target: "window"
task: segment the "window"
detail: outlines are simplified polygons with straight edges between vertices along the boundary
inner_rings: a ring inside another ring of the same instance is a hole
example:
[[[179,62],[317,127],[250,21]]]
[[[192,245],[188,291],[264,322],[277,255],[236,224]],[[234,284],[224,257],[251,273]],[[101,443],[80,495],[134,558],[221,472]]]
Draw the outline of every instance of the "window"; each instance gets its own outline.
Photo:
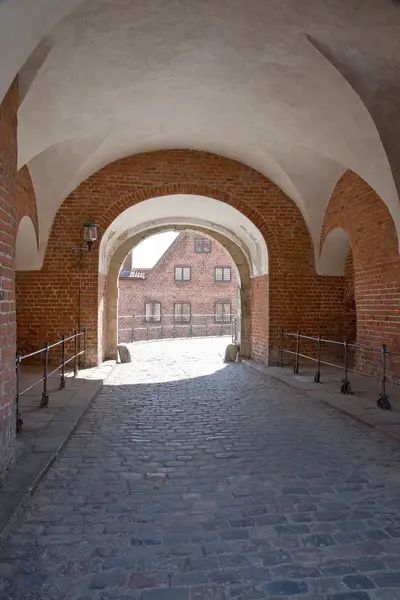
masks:
[[[174,306],[174,321],[177,322],[190,322],[191,318],[191,307],[190,303],[175,303]]]
[[[180,267],[175,267],[175,281],[190,281],[191,279],[191,267],[182,267],[178,266]]]
[[[145,305],[145,322],[160,322],[161,320],[161,303],[157,302],[146,302]]]
[[[231,280],[231,268],[229,267],[216,267],[215,270],[215,281],[218,282],[230,282]]]
[[[200,237],[196,237],[195,240],[195,252],[198,253],[210,253],[211,251],[211,240],[204,238]]]
[[[231,306],[230,302],[217,302],[215,305],[215,321],[218,323],[223,323],[223,322],[227,323],[231,322]]]

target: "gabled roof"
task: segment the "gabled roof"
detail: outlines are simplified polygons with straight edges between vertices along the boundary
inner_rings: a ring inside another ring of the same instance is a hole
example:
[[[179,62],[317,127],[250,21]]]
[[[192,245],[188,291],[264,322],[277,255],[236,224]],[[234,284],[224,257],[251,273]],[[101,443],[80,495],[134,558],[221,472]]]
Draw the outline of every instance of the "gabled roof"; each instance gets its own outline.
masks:
[[[148,268],[135,268],[137,269],[133,269],[129,272],[130,271],[121,271],[120,276],[121,278],[125,278],[142,279],[142,280],[146,279],[148,274],[149,274],[152,269]]]

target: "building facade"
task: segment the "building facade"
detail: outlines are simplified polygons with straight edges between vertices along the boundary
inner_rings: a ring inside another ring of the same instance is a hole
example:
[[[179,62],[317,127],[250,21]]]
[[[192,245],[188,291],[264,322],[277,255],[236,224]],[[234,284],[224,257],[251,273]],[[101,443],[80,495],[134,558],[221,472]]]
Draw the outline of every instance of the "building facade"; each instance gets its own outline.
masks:
[[[119,314],[118,318],[119,342],[125,342],[153,339],[196,336],[231,335],[232,323],[237,314],[238,304],[238,284],[234,264],[228,252],[216,241],[191,231],[186,231],[179,234],[152,269],[140,269],[132,267],[133,250],[129,253],[122,267],[119,278]]]

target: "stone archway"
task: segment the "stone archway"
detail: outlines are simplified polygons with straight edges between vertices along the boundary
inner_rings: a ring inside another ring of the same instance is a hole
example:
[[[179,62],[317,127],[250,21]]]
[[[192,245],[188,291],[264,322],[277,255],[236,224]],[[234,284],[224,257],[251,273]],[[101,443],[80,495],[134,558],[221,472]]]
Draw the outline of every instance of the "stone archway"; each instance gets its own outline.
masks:
[[[136,205],[145,207],[145,200],[179,194],[209,197],[231,207],[246,217],[260,233],[268,247],[268,275],[253,276],[251,282],[252,292],[252,359],[267,362],[269,348],[278,344],[281,328],[306,331],[311,335],[331,335],[342,315],[344,278],[319,276],[316,272],[313,243],[302,214],[296,204],[275,185],[260,173],[245,165],[224,157],[204,152],[185,150],[162,150],[128,157],[109,164],[78,186],[64,202],[57,212],[41,270],[21,273],[19,284],[20,295],[29,299],[30,310],[20,313],[19,331],[29,332],[21,341],[22,347],[28,345],[35,332],[45,330],[47,339],[51,342],[72,331],[80,324],[88,329],[87,364],[92,366],[102,360],[102,352],[99,346],[99,328],[103,327],[97,311],[105,292],[106,275],[99,272],[100,250],[98,242],[90,253],[85,253],[79,273],[76,267],[76,248],[82,244],[81,235],[82,223],[90,216],[100,225],[100,239],[112,222],[128,208]],[[264,298],[268,298],[268,314],[263,307]]]
[[[163,225],[147,229],[128,238],[116,249],[110,260],[108,272],[104,289],[104,295],[99,295],[100,300],[99,311],[99,326],[99,345],[102,349],[102,356],[104,360],[116,358],[118,327],[118,277],[120,269],[128,252],[142,240],[152,235],[170,230],[172,226]],[[181,225],[174,228],[178,230],[193,229],[213,238],[223,246],[231,256],[237,269],[240,286],[240,325],[239,340],[242,356],[248,359],[251,355],[252,340],[251,321],[251,275],[249,262],[242,249],[227,237],[215,231],[199,226],[185,227]],[[268,303],[268,295],[264,299],[265,315],[267,319]]]

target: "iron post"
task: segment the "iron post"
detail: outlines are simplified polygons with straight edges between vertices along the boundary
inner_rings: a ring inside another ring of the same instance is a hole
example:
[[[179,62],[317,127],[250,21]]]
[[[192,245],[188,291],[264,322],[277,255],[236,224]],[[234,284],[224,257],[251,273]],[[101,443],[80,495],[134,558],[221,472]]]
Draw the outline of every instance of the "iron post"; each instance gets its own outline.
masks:
[[[391,405],[389,401],[388,396],[386,389],[387,375],[387,357],[388,351],[387,346],[383,343],[381,351],[381,376],[382,390],[380,395],[377,401],[377,406],[384,410],[391,410]]]
[[[16,433],[19,434],[21,433],[23,422],[21,418],[21,414],[19,409],[20,393],[20,373],[21,357],[21,353],[18,352],[16,355]]]
[[[321,362],[321,335],[318,336],[317,345],[317,370],[314,378],[314,382],[316,383],[320,383]]]
[[[347,337],[344,341],[344,378],[342,381],[342,385],[340,391],[343,394],[347,395],[351,395],[352,393],[351,386],[350,382],[348,378],[348,344]]]
[[[86,366],[86,340],[87,330],[88,329],[84,328],[83,333],[83,362],[85,368]]]
[[[293,368],[294,373],[297,374],[298,374],[299,370],[299,363],[300,343],[300,333],[298,330],[297,334],[296,343],[296,351],[295,360]]]
[[[61,369],[60,389],[64,389],[66,384],[65,375],[65,337],[63,334],[62,338],[61,349],[61,362],[62,360]]]
[[[48,376],[48,355],[49,351],[48,347],[49,345],[46,340],[44,347],[44,359],[43,382],[43,388],[41,400],[40,407],[41,408],[47,407],[49,402],[49,397],[47,388]]]
[[[77,377],[78,375],[78,343],[77,332],[75,329],[74,334],[74,377]]]

